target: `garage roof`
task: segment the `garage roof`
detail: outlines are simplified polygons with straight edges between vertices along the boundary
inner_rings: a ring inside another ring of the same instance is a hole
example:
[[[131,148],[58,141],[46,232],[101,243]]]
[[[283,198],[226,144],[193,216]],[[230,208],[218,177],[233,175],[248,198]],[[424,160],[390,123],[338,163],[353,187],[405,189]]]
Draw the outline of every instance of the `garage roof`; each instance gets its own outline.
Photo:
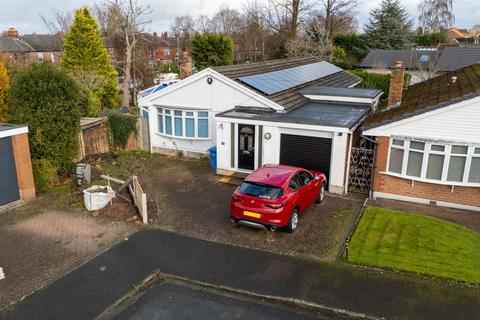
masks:
[[[0,138],[11,136],[19,134],[28,132],[28,127],[25,125],[12,124],[0,123]]]
[[[336,96],[358,98],[366,98],[373,99],[383,93],[381,90],[375,89],[365,89],[351,88],[333,87],[329,87],[311,86],[313,87],[308,87],[300,90],[299,92],[305,95],[311,95],[332,96]]]
[[[368,114],[371,110],[370,106],[361,105],[343,104],[327,102],[310,102],[287,113],[267,112],[263,112],[257,109],[256,112],[248,112],[247,108],[236,108],[216,115],[219,117],[246,119],[264,121],[300,124],[348,128],[352,128]]]

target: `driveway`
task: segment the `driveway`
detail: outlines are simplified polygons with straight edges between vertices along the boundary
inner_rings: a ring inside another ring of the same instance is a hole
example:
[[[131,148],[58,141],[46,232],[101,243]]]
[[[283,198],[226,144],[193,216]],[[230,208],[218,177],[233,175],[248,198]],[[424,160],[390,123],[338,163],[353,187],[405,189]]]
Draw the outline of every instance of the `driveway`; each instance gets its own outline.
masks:
[[[123,172],[136,173],[141,177],[148,195],[154,198],[158,208],[155,225],[163,229],[207,240],[289,254],[305,255],[321,259],[331,260],[335,258],[349,226],[353,221],[363,202],[363,198],[328,196],[322,204],[313,206],[307,210],[300,221],[299,227],[293,235],[278,231],[274,233],[263,230],[257,230],[245,227],[232,228],[229,217],[229,204],[231,196],[237,186],[217,182],[221,178],[211,172],[208,161],[191,159],[169,158],[159,155],[143,155],[127,154],[116,159],[93,164],[103,172],[122,177]]]
[[[43,287],[66,274],[105,250],[137,229],[132,225],[121,222],[113,222],[107,219],[95,219],[88,214],[76,211],[58,211],[46,210],[40,213],[31,211],[42,210],[36,206],[45,199],[38,199],[32,203],[9,212],[2,213],[0,217],[0,265],[5,273],[5,279],[0,280],[0,309]]]

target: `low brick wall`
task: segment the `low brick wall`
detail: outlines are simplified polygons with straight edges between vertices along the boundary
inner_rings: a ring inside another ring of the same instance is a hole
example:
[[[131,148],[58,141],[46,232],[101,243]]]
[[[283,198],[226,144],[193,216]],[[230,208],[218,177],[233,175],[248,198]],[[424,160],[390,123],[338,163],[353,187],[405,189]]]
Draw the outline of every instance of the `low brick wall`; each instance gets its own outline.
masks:
[[[36,193],[32,169],[32,165],[31,160],[29,147],[28,134],[24,132],[23,134],[12,136],[12,144],[14,156],[18,182],[20,193],[21,198],[26,201],[34,199],[36,197]]]
[[[412,184],[412,180],[383,174],[380,172],[385,172],[387,168],[389,141],[389,137],[377,137],[377,143],[375,174],[373,191],[386,193],[435,201],[439,201],[469,206],[480,207],[480,188],[474,187],[455,186],[452,191],[452,186],[415,181]]]

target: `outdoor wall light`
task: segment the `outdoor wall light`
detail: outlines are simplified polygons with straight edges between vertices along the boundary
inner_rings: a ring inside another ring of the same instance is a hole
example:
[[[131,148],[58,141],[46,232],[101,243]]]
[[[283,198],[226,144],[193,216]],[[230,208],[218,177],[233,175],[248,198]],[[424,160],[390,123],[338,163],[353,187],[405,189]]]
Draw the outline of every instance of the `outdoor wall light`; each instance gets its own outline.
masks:
[[[209,85],[212,84],[213,80],[213,78],[209,77],[207,78],[207,82]]]
[[[267,132],[264,134],[264,138],[267,140],[270,140],[271,138],[271,133]]]

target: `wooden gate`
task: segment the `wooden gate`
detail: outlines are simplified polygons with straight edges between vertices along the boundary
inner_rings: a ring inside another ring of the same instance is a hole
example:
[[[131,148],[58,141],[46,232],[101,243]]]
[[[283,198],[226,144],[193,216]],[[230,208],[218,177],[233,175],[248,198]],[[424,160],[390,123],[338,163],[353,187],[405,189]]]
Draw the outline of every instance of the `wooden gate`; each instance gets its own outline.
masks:
[[[368,194],[371,189],[374,171],[375,153],[375,148],[357,147],[352,147],[350,161],[350,169],[348,179],[348,191]]]

